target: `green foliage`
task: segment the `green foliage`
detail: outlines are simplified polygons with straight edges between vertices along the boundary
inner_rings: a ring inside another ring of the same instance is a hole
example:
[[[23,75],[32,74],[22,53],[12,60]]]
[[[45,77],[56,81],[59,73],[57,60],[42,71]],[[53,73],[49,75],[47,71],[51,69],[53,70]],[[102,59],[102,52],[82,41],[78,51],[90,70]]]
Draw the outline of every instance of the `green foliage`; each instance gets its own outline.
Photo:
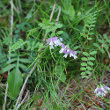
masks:
[[[96,60],[95,56],[97,52],[98,51],[92,51],[88,53],[87,52],[83,52],[83,57],[80,59],[82,60],[81,64],[81,68],[79,69],[83,72],[81,72],[82,78],[88,78],[90,74],[92,74],[94,63],[95,59]]]
[[[32,29],[31,28],[28,32],[27,37],[28,39],[30,36],[34,36],[34,33],[36,33],[38,29],[36,28]]]
[[[110,36],[107,36],[105,33],[102,38],[101,36],[99,37],[97,37],[97,43],[92,44],[98,49],[96,50],[98,50],[102,53],[104,53],[108,51],[110,46]]]
[[[0,52],[0,67],[3,67],[3,65],[7,60],[7,59],[6,55],[2,49],[1,47]]]
[[[38,24],[44,31],[45,29],[45,32],[48,36],[53,37],[59,35],[60,35],[64,32],[62,31],[58,31],[57,30],[63,27],[64,26],[60,23],[59,22],[56,26],[54,22],[51,22],[47,20],[43,19],[43,22]],[[54,32],[56,31],[57,31],[58,32]],[[51,27],[51,28],[50,29],[50,27]]]
[[[56,7],[51,22],[49,20],[52,11],[53,5],[56,1],[51,0],[45,1],[47,0],[13,0],[14,9],[13,14],[14,20],[12,28],[12,32],[13,36],[11,36],[10,22],[11,18],[11,6],[8,0],[1,0],[0,3],[0,58],[0,105],[0,109],[4,103],[4,95],[6,91],[1,85],[8,83],[8,95],[7,99],[6,108],[11,110],[16,108],[15,104],[22,85],[28,73],[31,69],[33,64],[37,62],[36,68],[28,79],[27,84],[25,91],[29,90],[30,92],[28,99],[26,99],[26,102],[18,106],[22,110],[38,109],[61,110],[70,110],[77,109],[73,102],[77,100],[86,106],[86,102],[83,100],[82,102],[82,96],[85,97],[85,93],[79,79],[81,73],[82,78],[87,78],[91,75],[91,80],[100,76],[101,76],[100,81],[103,79],[105,71],[108,72],[109,68],[109,58],[107,54],[109,55],[110,43],[109,29],[110,25],[110,10],[109,8],[110,4],[110,0],[97,1],[99,0],[61,0],[56,2]],[[59,53],[60,47],[53,49],[49,49],[46,42],[48,38],[54,37],[55,36],[63,39],[63,43],[69,45],[71,49],[77,51],[77,59],[65,58]],[[36,105],[36,104],[42,96],[44,98],[41,106]],[[61,7],[61,11],[57,25],[56,24],[56,19],[58,16],[59,6]],[[8,74],[8,70],[10,73],[7,78],[3,77]],[[94,86],[90,88],[93,93]],[[24,92],[23,97],[24,99],[25,94]],[[105,54],[100,54],[100,52],[103,53]],[[87,82],[87,83],[89,87],[89,83]],[[77,86],[75,85],[77,82]],[[73,79],[75,82],[74,84]]]
[[[11,58],[11,59],[7,61],[7,63],[5,67],[1,69],[3,70],[1,72],[3,73],[9,71],[10,71],[10,73],[8,77],[8,86],[9,84],[8,88],[9,86],[9,92],[8,90],[10,98],[14,99],[15,98],[18,96],[20,89],[22,85],[23,81],[22,73],[25,72],[27,72],[27,68],[26,64],[32,63],[31,62],[31,60],[23,57],[25,57],[25,55],[16,53],[12,53],[7,56]]]
[[[68,19],[72,21],[74,20],[75,15],[75,11],[73,6],[71,0],[66,1],[68,0],[61,0],[62,2],[63,7],[62,11],[64,15],[63,18],[66,22]]]
[[[83,37],[88,39],[89,40],[93,39],[91,37],[93,34],[94,36],[94,31],[96,20],[97,13],[96,12],[92,13],[88,13],[87,11],[86,16],[84,20],[84,26],[81,34]]]
[[[16,53],[12,53],[8,55],[12,58],[8,61],[7,60],[6,66],[2,69],[1,73],[3,73],[13,69],[16,68],[20,71],[20,69],[24,71],[28,70],[27,69],[27,68],[25,64],[27,64],[31,62],[31,60],[23,57],[25,57],[25,55]]]
[[[8,77],[8,82],[9,92],[8,90],[10,98],[15,99],[19,94],[19,92],[23,82],[23,78],[20,72],[18,67],[17,67],[12,71],[11,72]],[[17,64],[17,66],[18,66],[18,65]]]
[[[10,47],[9,53],[10,52],[12,52],[23,47],[27,42],[26,40],[25,42],[21,39],[18,40],[18,41],[11,46]]]
[[[63,70],[62,66],[56,66],[55,69],[55,74],[58,78],[58,80],[62,81],[60,82],[65,82],[66,78],[66,75],[64,73],[64,68]]]
[[[35,51],[39,48],[42,43],[38,42],[37,42],[34,40],[29,40],[28,39],[27,43],[26,47],[27,45],[27,50],[30,51],[34,52]]]
[[[14,40],[15,43],[18,39],[19,41],[19,38],[23,37],[23,34],[25,34],[25,31],[28,31],[26,30],[31,28],[31,25],[29,23],[25,22],[19,24],[17,24],[16,27],[14,38],[13,40]]]

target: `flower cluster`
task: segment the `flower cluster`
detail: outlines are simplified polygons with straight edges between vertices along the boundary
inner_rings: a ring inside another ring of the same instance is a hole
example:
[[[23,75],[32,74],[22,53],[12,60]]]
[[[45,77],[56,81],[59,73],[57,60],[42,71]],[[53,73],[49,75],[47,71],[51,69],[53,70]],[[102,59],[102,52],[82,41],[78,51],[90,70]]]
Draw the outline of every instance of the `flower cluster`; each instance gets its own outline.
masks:
[[[64,53],[65,55],[63,57],[67,58],[68,54],[71,58],[72,56],[75,60],[77,58],[76,53],[77,55],[77,52],[72,50],[68,47],[63,44],[62,43],[62,47],[60,51],[58,52],[60,53]]]
[[[109,90],[110,92],[110,88],[108,86],[104,86],[100,85],[102,86],[96,88],[94,92],[96,95],[97,96],[102,96],[102,97],[106,95],[108,92]]]
[[[67,58],[68,54],[71,58],[72,56],[75,60],[77,58],[76,54],[77,56],[77,51],[75,51],[71,50],[68,46],[66,46],[62,43],[63,39],[62,38],[58,39],[58,37],[54,37],[52,38],[47,39],[47,43],[50,47],[50,49],[54,49],[54,47],[59,46],[61,46],[61,51],[60,49],[59,53],[64,53],[64,56],[63,57]]]
[[[50,38],[47,40],[47,44],[49,44],[50,48],[53,49],[55,45],[55,48],[57,46],[61,46],[62,45],[61,40],[62,42],[62,39],[58,39],[58,37],[52,37],[54,38]]]

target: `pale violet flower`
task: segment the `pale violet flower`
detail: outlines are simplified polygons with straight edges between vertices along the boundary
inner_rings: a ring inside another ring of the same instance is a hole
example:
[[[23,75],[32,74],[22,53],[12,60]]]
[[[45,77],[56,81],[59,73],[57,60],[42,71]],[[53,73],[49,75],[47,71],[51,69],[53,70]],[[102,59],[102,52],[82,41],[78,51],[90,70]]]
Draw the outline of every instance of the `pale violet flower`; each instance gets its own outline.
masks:
[[[63,44],[62,43],[62,47],[60,51],[59,52],[59,53],[63,53],[66,48],[67,47]]]
[[[52,38],[47,39],[47,44],[49,44],[50,48],[50,49],[54,49],[54,45],[56,47],[57,46],[61,46],[62,44],[61,40],[62,42],[62,38],[58,39],[58,37],[54,37]]]
[[[97,96],[102,96],[102,97],[106,95],[108,92],[109,90],[110,92],[110,88],[108,86],[104,86],[102,85],[98,87],[97,87],[94,92],[96,95]]]
[[[50,47],[50,49],[54,49],[54,47],[61,46],[61,51],[60,49],[59,53],[64,53],[64,56],[63,57],[67,58],[67,56],[72,57],[75,59],[77,58],[76,54],[77,56],[77,51],[75,51],[71,50],[68,46],[66,46],[62,43],[63,39],[62,38],[54,37],[52,38],[47,39],[47,43]]]
[[[72,56],[75,60],[77,58],[76,54],[77,56],[77,52],[72,50],[68,47],[63,44],[62,43],[62,47],[60,51],[58,52],[60,53],[64,53],[65,55],[63,57],[67,58],[68,54],[71,58]]]

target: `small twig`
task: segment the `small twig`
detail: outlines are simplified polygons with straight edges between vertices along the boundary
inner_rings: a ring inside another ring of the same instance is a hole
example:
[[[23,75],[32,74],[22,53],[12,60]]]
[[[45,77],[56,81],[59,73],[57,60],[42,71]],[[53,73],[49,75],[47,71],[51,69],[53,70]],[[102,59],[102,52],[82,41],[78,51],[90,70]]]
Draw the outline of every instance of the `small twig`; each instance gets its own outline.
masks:
[[[4,102],[5,100],[4,104],[4,108],[5,107],[7,99],[8,86],[8,81],[6,85],[5,95]],[[8,72],[8,76],[10,73],[10,69]],[[10,57],[8,58],[9,60],[10,62]]]
[[[20,92],[17,100],[15,105],[17,108],[17,106],[20,102],[22,98],[22,96],[24,92],[26,85],[26,84],[28,80],[28,79],[34,70],[37,64],[37,62],[36,62],[31,70],[28,74],[25,80]]]
[[[11,20],[10,21],[11,27],[10,32],[11,30],[10,35],[12,38],[13,36],[13,15],[14,17],[13,12],[13,0],[10,0],[11,8]],[[4,105],[4,110],[5,110],[6,103],[7,99],[8,85],[8,81],[7,83],[5,92]],[[9,56],[8,60],[10,61],[11,58]],[[10,73],[10,71],[8,71],[8,76]],[[10,55],[10,52],[9,53]]]
[[[54,12],[55,10],[56,4],[54,4],[50,17],[50,23],[53,17]]]
[[[59,11],[57,16],[55,25],[59,24],[58,23],[61,12],[61,7],[59,7]]]
[[[21,105],[27,101],[29,93],[29,89],[26,93],[25,97],[23,99],[19,105],[20,106],[16,109],[19,109]]]
[[[8,87],[8,83],[7,81],[5,93],[4,103],[4,107],[5,109],[7,99],[7,95]],[[8,73],[9,73],[9,72],[8,71]]]
[[[67,75],[67,71],[65,67],[66,76]]]
[[[84,110],[86,110],[86,109],[83,103],[80,102]]]
[[[20,105],[21,105],[25,102],[28,97],[29,99],[29,89],[26,93],[25,97],[24,98],[21,102]]]

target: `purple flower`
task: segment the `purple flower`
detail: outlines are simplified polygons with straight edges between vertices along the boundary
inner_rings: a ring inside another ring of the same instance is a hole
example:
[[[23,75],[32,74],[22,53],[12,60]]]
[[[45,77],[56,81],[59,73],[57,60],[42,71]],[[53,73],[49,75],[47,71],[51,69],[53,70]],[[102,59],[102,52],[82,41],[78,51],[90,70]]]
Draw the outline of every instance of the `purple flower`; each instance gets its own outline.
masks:
[[[55,45],[55,48],[57,46],[61,46],[62,45],[61,40],[62,42],[62,38],[58,39],[58,37],[52,37],[54,38],[50,38],[47,40],[47,44],[49,44],[50,48],[53,49]]]
[[[70,50],[70,57],[74,57],[75,60],[77,58],[76,53],[77,55],[77,51],[74,51]]]
[[[108,90],[109,92],[110,90],[110,88],[108,86],[104,86],[104,89]]]
[[[102,97],[106,95],[108,92],[109,90],[110,92],[110,88],[106,86],[102,86],[101,84],[101,86],[96,88],[94,92],[96,95],[97,96],[102,96]]]
[[[76,53],[77,55],[77,52],[72,50],[68,47],[67,47],[63,44],[62,43],[62,47],[60,51],[58,52],[60,53],[64,53],[65,55],[63,57],[67,58],[68,54],[71,58],[72,56],[75,60],[77,58]]]
[[[69,48],[70,47],[65,46],[62,42],[62,38],[57,39],[59,38],[58,37],[54,37],[52,38],[47,39],[47,43],[50,47],[50,49],[54,49],[54,47],[59,46],[61,46],[61,51],[60,49],[59,53],[64,53],[64,56],[63,57],[67,58],[68,54],[71,58],[72,56],[75,60],[77,58],[76,54],[77,56],[77,51],[74,51]]]
[[[63,43],[62,46],[62,47],[60,51],[59,52],[59,53],[63,53],[65,51],[66,47]]]

